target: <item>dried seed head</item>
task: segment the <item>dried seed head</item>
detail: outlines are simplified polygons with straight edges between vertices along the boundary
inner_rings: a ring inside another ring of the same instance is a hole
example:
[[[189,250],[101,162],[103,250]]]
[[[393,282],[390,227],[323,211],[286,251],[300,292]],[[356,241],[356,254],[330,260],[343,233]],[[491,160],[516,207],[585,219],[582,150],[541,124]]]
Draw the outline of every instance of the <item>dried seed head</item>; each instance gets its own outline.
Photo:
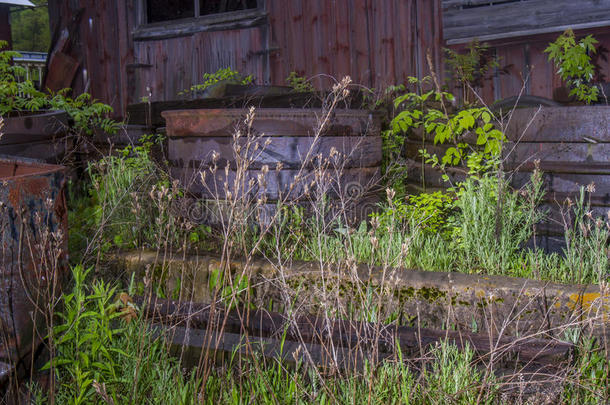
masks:
[[[380,224],[379,218],[377,216],[373,216],[370,221],[371,225],[373,229],[374,230],[378,228]]]
[[[390,188],[387,188],[386,190],[386,194],[389,201],[392,202],[395,196],[395,192],[394,189]]]
[[[373,247],[373,248],[377,248],[379,244],[379,242],[376,236],[372,236],[370,239],[371,243]]]

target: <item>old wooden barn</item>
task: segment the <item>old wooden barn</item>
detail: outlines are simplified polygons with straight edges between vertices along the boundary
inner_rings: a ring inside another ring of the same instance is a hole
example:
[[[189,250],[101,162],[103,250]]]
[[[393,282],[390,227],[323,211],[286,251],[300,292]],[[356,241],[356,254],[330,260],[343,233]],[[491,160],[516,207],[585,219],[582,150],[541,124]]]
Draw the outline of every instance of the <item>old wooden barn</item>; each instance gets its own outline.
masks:
[[[291,70],[308,77],[322,74],[337,77],[349,74],[356,83],[379,88],[385,85],[401,83],[410,75],[421,76],[429,72],[426,54],[430,54],[436,71],[443,71],[443,47],[458,49],[473,39],[489,42],[502,67],[485,79],[483,91],[488,102],[513,96],[525,85],[525,93],[550,98],[560,82],[542,51],[551,39],[570,26],[579,34],[594,33],[602,43],[602,53],[598,59],[603,75],[610,73],[610,68],[604,52],[610,45],[610,0],[332,0],[259,0],[237,1],[205,0],[49,0],[49,6],[53,38],[50,66],[51,86],[72,86],[78,91],[88,90],[94,97],[111,104],[122,116],[128,105],[150,95],[151,100],[171,100],[181,91],[198,82],[204,73],[228,67],[253,75],[257,84],[285,84],[285,79]],[[313,81],[319,88],[329,83],[321,77]]]
[[[404,83],[409,76],[422,77],[430,73],[430,65],[440,78],[449,80],[454,69],[446,63],[446,49],[462,52],[474,40],[488,44],[487,56],[498,61],[497,65],[478,80],[477,90],[487,104],[522,94],[564,101],[568,94],[543,49],[569,27],[579,36],[593,34],[599,42],[595,60],[598,83],[605,83],[610,75],[610,64],[607,57],[610,46],[610,0],[185,0],[48,0],[53,37],[46,85],[52,89],[71,87],[78,93],[85,91],[113,106],[118,117],[126,118],[128,123],[165,125],[160,112],[169,104],[157,108],[153,102],[151,122],[143,120],[146,105],[133,110],[135,103],[180,100],[178,93],[202,81],[203,75],[228,67],[253,77],[256,84],[286,85],[285,79],[292,71],[309,78],[318,89],[328,88],[332,77],[350,76],[355,83],[380,90],[388,85]],[[604,213],[610,206],[610,177],[607,120],[605,113],[596,110],[575,120],[558,111],[550,111],[537,121],[525,138],[516,133],[527,128],[522,125],[507,130],[508,139],[517,145],[509,159],[514,170],[513,185],[519,186],[531,175],[533,160],[540,160],[548,183],[546,204],[555,207],[568,196],[574,196],[580,186],[593,181],[598,187],[592,198],[597,213]],[[419,152],[421,140],[409,139],[406,143],[406,157],[410,159],[409,184],[414,192],[447,187],[440,174],[422,163]],[[531,117],[523,112],[521,120],[525,122]],[[457,170],[453,179],[458,180],[462,174]],[[551,232],[561,238],[561,229]],[[183,104],[175,103],[174,108],[185,108]]]

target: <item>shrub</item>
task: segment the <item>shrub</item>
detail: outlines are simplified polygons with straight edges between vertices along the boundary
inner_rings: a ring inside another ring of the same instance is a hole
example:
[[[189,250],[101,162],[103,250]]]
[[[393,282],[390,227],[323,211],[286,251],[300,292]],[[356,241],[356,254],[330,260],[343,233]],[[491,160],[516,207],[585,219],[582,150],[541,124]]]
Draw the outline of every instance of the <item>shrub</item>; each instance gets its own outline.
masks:
[[[595,44],[599,43],[592,35],[588,35],[577,42],[573,31],[569,28],[543,51],[549,54],[548,58],[555,63],[559,75],[571,88],[570,95],[588,104],[597,101],[599,90],[596,86],[592,86],[589,84],[593,79],[595,71],[595,67],[592,62],[591,55],[596,52]]]

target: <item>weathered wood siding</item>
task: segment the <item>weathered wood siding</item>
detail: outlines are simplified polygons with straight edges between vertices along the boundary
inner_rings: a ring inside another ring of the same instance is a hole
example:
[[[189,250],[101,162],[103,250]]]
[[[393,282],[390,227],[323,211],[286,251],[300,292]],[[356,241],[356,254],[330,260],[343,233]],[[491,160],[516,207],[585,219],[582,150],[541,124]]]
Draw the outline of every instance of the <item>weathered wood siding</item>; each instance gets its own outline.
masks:
[[[556,69],[548,59],[548,55],[543,52],[550,42],[554,41],[561,32],[555,33],[493,41],[486,41],[497,56],[500,68],[495,72],[489,72],[485,78],[483,88],[478,89],[485,101],[489,103],[521,94],[552,98],[555,90],[565,85],[556,73]],[[602,81],[610,81],[610,64],[608,59],[608,51],[610,47],[610,25],[609,27],[576,31],[577,38],[591,33],[599,42],[600,55],[595,62],[599,68],[599,76]],[[452,49],[461,49],[463,45],[453,45]]]
[[[484,0],[444,0],[444,37],[450,44],[467,42],[475,38],[483,40],[488,40],[561,31],[567,28],[587,28],[602,27],[610,24],[610,0],[532,0],[510,1],[502,0],[498,1]]]
[[[129,67],[133,60],[133,46],[130,33],[133,28],[135,8],[134,1],[124,0],[49,0],[48,5],[52,37],[59,38],[62,32],[70,33],[70,55],[79,61],[79,69],[72,86],[77,94],[87,90],[95,98],[111,104],[119,116],[123,114],[129,101],[128,95],[130,87]]]
[[[285,79],[292,70],[308,77],[318,75],[342,76],[350,75],[354,82],[373,87],[404,82],[409,75],[424,75],[428,70],[426,56],[428,51],[440,71],[442,33],[440,0],[265,0],[267,22],[251,27],[201,32],[165,39],[134,39],[137,17],[137,0],[49,0],[52,29],[68,27],[79,9],[83,9],[72,54],[78,56],[81,66],[73,87],[78,91],[88,90],[94,97],[111,104],[120,115],[125,113],[127,104],[137,102],[151,94],[151,101],[175,99],[179,92],[201,81],[202,74],[230,66],[245,74],[252,74],[258,84],[285,84]],[[320,77],[313,82],[320,87],[328,85],[329,81]]]
[[[440,0],[336,0],[332,1],[300,0],[289,1],[273,0],[268,3],[271,29],[271,45],[277,48],[271,55],[271,75],[273,83],[282,84],[292,70],[309,77],[320,74],[328,74],[338,77],[350,75],[355,82],[371,87],[377,87],[404,82],[408,76],[421,76],[429,72],[425,53],[430,52],[436,70],[440,71],[441,61],[442,29]],[[321,77],[316,84],[321,85],[326,83]]]
[[[520,1],[498,0],[443,0],[443,39],[452,49],[459,50],[472,40],[476,39],[489,44],[497,57],[501,68],[505,68],[505,72],[490,72],[485,81],[483,88],[478,89],[486,102],[490,102],[518,95],[523,89],[523,94],[552,98],[554,89],[562,86],[562,81],[556,74],[555,69],[543,50],[568,27],[574,28],[577,37],[592,34],[599,40],[602,53],[597,61],[602,78],[608,79],[610,75],[610,65],[606,59],[610,43],[610,0],[524,0]]]

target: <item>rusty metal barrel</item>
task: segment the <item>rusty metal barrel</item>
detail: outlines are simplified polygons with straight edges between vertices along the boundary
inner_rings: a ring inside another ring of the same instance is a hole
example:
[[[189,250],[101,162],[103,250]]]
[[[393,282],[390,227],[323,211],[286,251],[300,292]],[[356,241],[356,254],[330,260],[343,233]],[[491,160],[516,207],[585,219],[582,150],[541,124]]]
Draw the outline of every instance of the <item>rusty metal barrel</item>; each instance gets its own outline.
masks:
[[[316,109],[298,109],[263,108],[255,110],[253,120],[249,128],[243,123],[248,111],[244,109],[207,109],[166,111],[162,113],[167,123],[168,147],[171,175],[193,196],[205,199],[226,199],[228,191],[235,198],[234,182],[243,166],[239,163],[246,157],[250,160],[244,176],[247,192],[257,197],[264,196],[270,211],[281,201],[311,201],[317,184],[320,189],[320,172],[328,176],[326,191],[331,201],[348,201],[354,217],[365,218],[374,208],[382,155],[380,128],[380,121],[377,115],[363,110],[336,110],[318,135],[319,121],[324,112]],[[236,130],[240,130],[242,136],[238,139],[233,138]],[[209,169],[215,165],[219,168],[214,172]]]
[[[68,114],[63,111],[45,111],[41,112],[16,112],[3,117],[4,126],[0,129],[3,134],[0,140],[0,155],[41,160],[53,164],[61,164],[66,156],[72,150],[72,139],[67,136],[68,130]]]
[[[25,159],[16,160],[0,159],[0,232],[2,239],[0,254],[0,369],[5,371],[4,376],[0,375],[0,381],[10,375],[10,371],[29,367],[32,355],[46,334],[46,318],[52,314],[52,309],[49,305],[61,291],[67,265],[67,213],[66,209],[64,167],[44,164]]]

